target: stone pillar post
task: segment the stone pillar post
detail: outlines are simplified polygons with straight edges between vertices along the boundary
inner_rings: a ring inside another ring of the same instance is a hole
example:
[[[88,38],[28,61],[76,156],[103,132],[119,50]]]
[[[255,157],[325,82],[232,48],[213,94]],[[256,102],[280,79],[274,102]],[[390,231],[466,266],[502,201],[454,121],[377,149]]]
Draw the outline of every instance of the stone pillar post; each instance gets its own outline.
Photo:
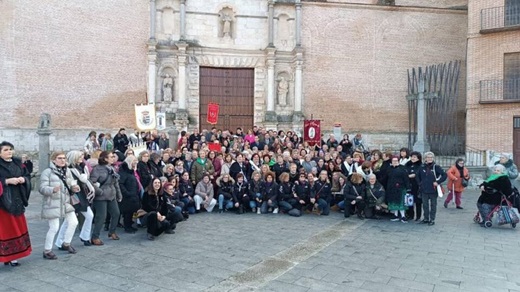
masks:
[[[150,41],[148,45],[149,50],[148,55],[148,89],[147,93],[148,103],[155,103],[156,101],[156,75],[157,77],[156,59],[157,57],[155,49],[156,43],[155,41]]]
[[[295,39],[296,43],[296,47],[300,47],[301,45],[301,5],[301,0],[296,0],[295,5],[296,11],[295,20],[296,30]]]
[[[429,151],[430,151],[430,146],[427,140],[426,133],[426,111],[425,94],[424,96],[425,90],[425,76],[421,76],[423,77],[419,79],[418,89],[417,106],[417,138],[416,142],[413,146],[413,150],[423,153]]]
[[[49,167],[50,159],[50,136],[52,132],[50,128],[50,114],[43,113],[40,117],[40,121],[38,127],[37,133],[39,137],[39,156],[38,173],[42,174],[40,173],[45,169]]]
[[[185,40],[186,36],[185,34],[186,14],[186,9],[185,4],[186,0],[181,0],[180,7],[180,40]]]
[[[297,112],[301,112],[302,110],[302,64],[301,60],[296,62],[295,73],[295,80],[294,99],[295,97],[294,106],[294,111]]]
[[[270,0],[268,4],[268,25],[269,23],[268,38],[269,43],[268,46],[270,47],[274,47],[274,1],[272,0]]]
[[[156,34],[159,34],[163,32],[163,30],[162,23],[163,25],[162,18],[163,10],[157,10],[156,13]]]
[[[173,149],[174,151],[177,150],[178,144],[179,135],[179,131],[175,128],[173,128],[168,131],[169,139],[169,148]]]
[[[150,0],[150,40],[155,40],[156,24],[156,1],[154,0]]]
[[[178,104],[179,105],[178,110],[187,110],[186,82],[186,65],[187,57],[186,50],[189,45],[183,42],[180,42],[175,45],[179,48],[178,57],[179,74],[178,77],[178,95],[179,99]]]
[[[267,103],[266,121],[271,121],[276,120],[276,114],[274,110],[275,98],[275,78],[274,74],[275,58],[275,53],[276,49],[272,48],[267,48]]]

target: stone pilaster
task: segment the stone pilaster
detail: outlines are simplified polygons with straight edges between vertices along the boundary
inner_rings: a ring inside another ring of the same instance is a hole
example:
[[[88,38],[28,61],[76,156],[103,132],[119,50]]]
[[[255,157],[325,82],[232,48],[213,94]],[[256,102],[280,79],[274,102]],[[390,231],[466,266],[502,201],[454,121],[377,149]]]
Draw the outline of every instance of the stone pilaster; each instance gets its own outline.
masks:
[[[179,110],[187,110],[186,82],[186,69],[187,57],[186,51],[188,44],[183,42],[179,42],[175,45],[178,47],[178,70],[179,68],[178,77],[178,95],[179,99],[178,100]]]
[[[296,43],[296,47],[300,47],[301,45],[301,17],[302,19],[301,12],[301,0],[296,0],[295,3],[296,14],[295,16],[296,28],[295,39]]]
[[[268,46],[270,47],[274,47],[274,2],[273,0],[269,0],[268,5],[268,22],[269,26],[268,33],[268,42],[269,42]]]
[[[186,28],[185,30],[186,24],[186,3],[185,5],[186,0],[181,0],[180,7],[180,40],[185,40],[186,38]]]
[[[157,62],[156,41],[151,39],[148,44],[148,88],[147,95],[148,103],[156,103],[156,87],[157,69],[156,60]]]
[[[156,32],[156,0],[150,0],[150,37],[149,35],[150,40],[155,40]]]
[[[274,120],[276,120],[276,113],[274,112],[275,94],[275,78],[274,74],[275,60],[275,55],[276,49],[267,47],[266,51],[267,57],[266,56],[267,72],[267,104],[266,121],[272,121],[274,116]]]

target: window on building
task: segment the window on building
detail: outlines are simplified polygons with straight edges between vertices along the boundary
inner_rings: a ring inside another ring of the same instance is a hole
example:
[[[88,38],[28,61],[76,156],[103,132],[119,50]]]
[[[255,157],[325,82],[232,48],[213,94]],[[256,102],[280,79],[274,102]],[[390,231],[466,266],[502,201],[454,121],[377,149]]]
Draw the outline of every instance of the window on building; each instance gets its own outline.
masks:
[[[505,26],[507,26],[520,25],[520,1],[518,0],[505,0]]]
[[[520,52],[516,53],[509,53],[504,55],[504,99],[520,99]]]

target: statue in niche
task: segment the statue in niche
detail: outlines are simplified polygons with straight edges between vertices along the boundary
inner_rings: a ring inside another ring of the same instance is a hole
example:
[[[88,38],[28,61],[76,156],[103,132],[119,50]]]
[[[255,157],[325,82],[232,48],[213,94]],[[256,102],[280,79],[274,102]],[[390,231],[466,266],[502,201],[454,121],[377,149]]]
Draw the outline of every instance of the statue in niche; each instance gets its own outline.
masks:
[[[221,18],[222,24],[222,33],[223,37],[227,38],[231,38],[231,33],[232,17],[227,13],[223,13]]]
[[[50,127],[51,118],[50,114],[46,113],[42,113],[40,116],[40,119],[38,128],[41,129],[49,129]]]
[[[162,84],[163,94],[163,101],[172,101],[173,97],[173,91],[172,93],[173,85],[173,78],[168,74],[167,73],[164,77]]]
[[[278,99],[279,105],[286,105],[287,103],[287,98],[288,90],[289,86],[287,80],[284,78],[286,77],[281,77],[280,81],[279,81],[277,90],[278,92]]]

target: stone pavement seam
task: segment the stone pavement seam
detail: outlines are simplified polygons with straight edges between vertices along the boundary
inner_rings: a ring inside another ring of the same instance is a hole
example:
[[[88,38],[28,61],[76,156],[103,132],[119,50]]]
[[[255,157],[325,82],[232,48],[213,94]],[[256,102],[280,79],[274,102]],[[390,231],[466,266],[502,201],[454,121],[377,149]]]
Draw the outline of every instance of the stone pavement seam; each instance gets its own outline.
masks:
[[[359,221],[343,220],[337,223],[299,243],[272,256],[251,267],[245,271],[234,275],[227,279],[207,289],[206,291],[227,291],[231,287],[235,288],[239,287],[258,288],[280,277],[295,267],[301,262],[315,255],[341,238],[363,225],[367,221]]]

